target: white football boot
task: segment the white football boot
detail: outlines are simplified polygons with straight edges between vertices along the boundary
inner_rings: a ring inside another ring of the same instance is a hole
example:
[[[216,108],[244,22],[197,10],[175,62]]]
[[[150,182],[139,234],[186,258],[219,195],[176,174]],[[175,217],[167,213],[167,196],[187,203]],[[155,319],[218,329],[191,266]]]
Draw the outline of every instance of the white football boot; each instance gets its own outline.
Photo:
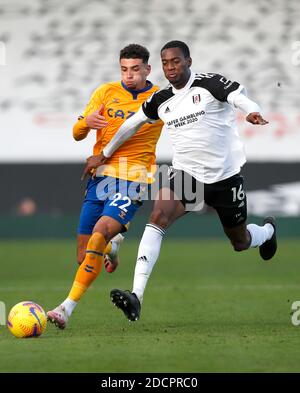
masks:
[[[66,326],[68,321],[68,315],[66,311],[64,306],[60,305],[59,306],[52,310],[47,312],[48,321],[55,324],[58,328],[63,329],[65,329]]]
[[[120,261],[119,260],[118,252],[121,244],[124,240],[124,236],[120,233],[111,239],[112,245],[112,249],[110,253],[109,254],[105,254],[104,259],[104,265],[107,272],[110,273],[114,272],[118,265]]]

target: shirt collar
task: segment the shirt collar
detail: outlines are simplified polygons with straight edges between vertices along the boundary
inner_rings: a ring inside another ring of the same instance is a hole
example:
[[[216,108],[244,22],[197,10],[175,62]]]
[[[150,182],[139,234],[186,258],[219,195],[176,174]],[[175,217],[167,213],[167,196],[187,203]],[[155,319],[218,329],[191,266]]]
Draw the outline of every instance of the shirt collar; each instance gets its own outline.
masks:
[[[176,94],[186,90],[189,89],[193,82],[195,78],[195,74],[192,70],[191,73],[190,77],[188,81],[184,87],[180,89],[176,89],[173,85],[172,88],[173,95],[174,94]]]
[[[122,80],[121,83],[121,84],[123,88],[127,91],[132,94],[133,98],[133,99],[137,99],[138,94],[145,92],[149,90],[153,87],[153,84],[149,81],[147,79],[146,83],[146,87],[140,90],[133,90],[128,88]]]

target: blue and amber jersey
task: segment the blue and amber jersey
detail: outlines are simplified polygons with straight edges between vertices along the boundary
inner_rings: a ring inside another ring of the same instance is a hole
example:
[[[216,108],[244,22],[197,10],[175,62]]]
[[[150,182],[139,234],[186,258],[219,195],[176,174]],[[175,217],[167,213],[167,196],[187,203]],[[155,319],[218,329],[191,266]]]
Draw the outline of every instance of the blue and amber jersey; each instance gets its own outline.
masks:
[[[147,85],[144,89],[137,91],[127,89],[129,88],[121,81],[104,84],[97,88],[92,95],[89,103],[86,107],[83,113],[83,118],[98,110],[103,103],[104,109],[102,113],[106,118],[108,125],[100,130],[97,130],[96,141],[93,151],[94,156],[99,154],[112,138],[124,122],[135,113],[148,98],[160,88],[147,81]],[[137,133],[116,150],[112,156],[106,161],[106,169],[102,171],[101,175],[107,175],[133,181],[137,180],[141,175],[138,168],[147,173],[145,182],[151,183],[155,166],[155,153],[156,145],[160,135],[163,124],[160,120],[154,123],[146,123],[139,129]],[[119,164],[126,161],[126,165]]]

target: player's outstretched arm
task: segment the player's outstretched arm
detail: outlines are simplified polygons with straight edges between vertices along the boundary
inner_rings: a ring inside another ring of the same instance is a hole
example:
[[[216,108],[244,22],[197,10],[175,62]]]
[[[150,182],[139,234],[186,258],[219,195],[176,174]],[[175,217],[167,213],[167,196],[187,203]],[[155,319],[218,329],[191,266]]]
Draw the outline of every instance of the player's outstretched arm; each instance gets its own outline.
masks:
[[[240,91],[234,91],[229,94],[227,98],[228,103],[239,109],[247,114],[246,120],[252,124],[257,125],[263,125],[268,124],[267,120],[263,119],[259,105],[250,99],[243,93],[244,89]]]
[[[103,153],[105,157],[111,157],[114,152],[125,142],[135,134],[139,129],[142,125],[149,121],[149,119],[144,113],[143,109],[141,107],[135,114],[125,121],[111,140],[103,149]]]
[[[94,169],[98,168],[100,166],[105,164],[107,158],[111,157],[114,152],[126,141],[136,133],[142,125],[149,121],[149,118],[146,116],[141,108],[140,110],[128,119],[126,120],[112,139],[104,148],[101,154],[91,156],[87,159],[87,163],[84,169],[81,179],[82,180]]]

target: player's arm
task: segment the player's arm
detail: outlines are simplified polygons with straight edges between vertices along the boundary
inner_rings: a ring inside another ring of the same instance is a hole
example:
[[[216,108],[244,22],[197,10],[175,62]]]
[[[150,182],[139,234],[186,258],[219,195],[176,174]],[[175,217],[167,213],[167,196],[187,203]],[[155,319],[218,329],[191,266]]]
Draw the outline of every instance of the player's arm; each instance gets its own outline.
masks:
[[[83,140],[88,134],[91,129],[100,129],[104,127],[108,124],[104,116],[103,117],[104,106],[107,89],[107,85],[102,85],[95,90],[92,95],[89,102],[84,111],[82,116],[79,117],[73,128],[73,138],[77,141]]]
[[[104,148],[102,154],[103,158],[107,158],[111,156],[122,144],[134,135],[143,124],[151,122],[153,123],[159,119],[158,112],[158,108],[160,103],[159,98],[158,92],[155,92],[144,102],[139,110],[132,116],[124,122],[112,139]]]
[[[82,116],[81,115],[78,119],[78,121],[74,124],[73,129],[73,137],[76,141],[80,141],[86,138],[90,130],[91,129],[87,126],[86,119],[86,118]]]
[[[111,140],[104,148],[101,154],[92,156],[87,159],[87,163],[82,176],[82,180],[93,169],[97,168],[102,165],[106,162],[107,158],[111,157],[116,150],[126,141],[134,135],[142,125],[146,123],[155,121],[159,119],[158,112],[159,102],[159,98],[156,92],[145,101],[140,109],[135,114],[125,121]]]
[[[99,109],[91,113],[85,117],[84,116],[80,116],[75,124],[73,128],[73,136],[76,141],[79,141],[85,139],[91,129],[100,129],[104,127],[108,124],[104,116],[103,115],[104,106],[105,105],[101,104]]]
[[[260,107],[253,101],[248,98],[246,94],[246,90],[244,86],[235,81],[232,81],[219,74],[208,74],[206,78],[203,81],[204,85],[216,99],[222,102],[227,102],[234,107],[239,109],[247,114],[246,120],[253,124],[257,124],[264,125],[268,123],[262,116]]]
[[[82,181],[88,173],[92,170],[104,164],[107,158],[111,157],[116,150],[126,141],[130,138],[138,131],[141,126],[147,122],[149,122],[149,118],[145,114],[141,107],[135,114],[125,121],[111,140],[104,148],[101,154],[92,156],[87,159],[87,163],[82,176]]]
[[[261,109],[258,104],[253,101],[246,96],[245,90],[242,86],[242,89],[239,89],[230,93],[227,98],[227,102],[247,114],[246,120],[251,123],[257,125],[264,125],[270,123],[264,119],[261,114]]]
[[[103,154],[106,158],[111,157],[114,152],[125,142],[133,136],[139,129],[143,125],[150,120],[145,114],[141,107],[135,114],[125,121],[111,140],[103,149]]]

